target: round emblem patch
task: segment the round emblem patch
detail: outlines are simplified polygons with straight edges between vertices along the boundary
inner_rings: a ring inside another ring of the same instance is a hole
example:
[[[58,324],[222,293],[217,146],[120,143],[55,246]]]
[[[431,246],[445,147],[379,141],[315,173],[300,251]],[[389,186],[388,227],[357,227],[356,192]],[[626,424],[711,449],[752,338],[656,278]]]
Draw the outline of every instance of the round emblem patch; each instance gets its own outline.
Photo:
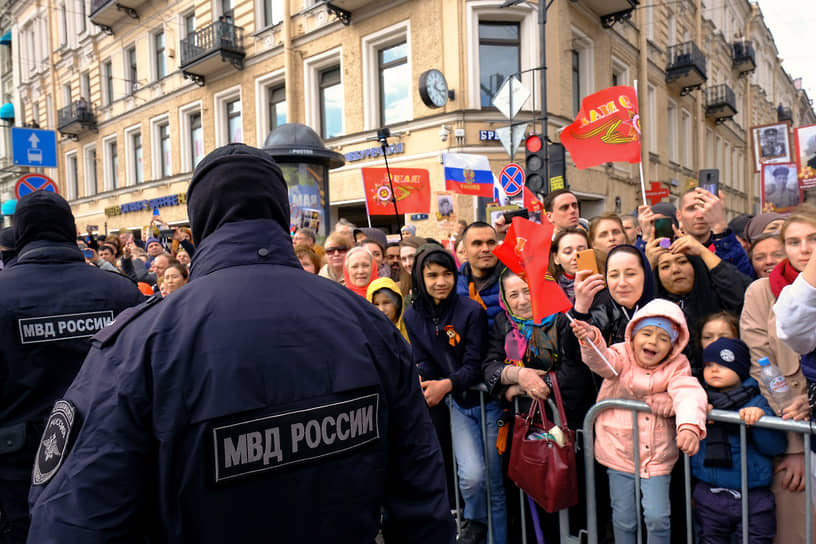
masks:
[[[735,360],[735,356],[733,352],[729,349],[722,349],[720,352],[720,357],[723,361],[728,362],[732,362]]]
[[[64,456],[67,452],[71,430],[75,417],[75,407],[71,402],[64,400],[59,400],[55,404],[47,422],[36,456],[31,482],[35,485],[42,485],[46,483],[56,474],[62,463]]]

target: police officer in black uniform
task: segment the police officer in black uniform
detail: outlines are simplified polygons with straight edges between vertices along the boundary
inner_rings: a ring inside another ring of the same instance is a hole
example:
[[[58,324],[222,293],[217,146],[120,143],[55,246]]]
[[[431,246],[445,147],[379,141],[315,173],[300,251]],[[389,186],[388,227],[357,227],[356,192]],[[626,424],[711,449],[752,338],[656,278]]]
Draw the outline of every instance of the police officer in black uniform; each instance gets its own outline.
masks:
[[[90,348],[90,337],[100,330],[124,309],[141,303],[144,298],[134,283],[125,277],[88,266],[76,244],[76,230],[73,216],[67,201],[54,193],[38,191],[20,198],[15,215],[14,235],[18,252],[17,261],[0,272],[0,543],[25,542],[28,525],[28,493],[31,481],[32,463],[46,421],[54,403],[70,385]]]
[[[38,544],[152,541],[205,544],[234,542],[373,543],[381,524],[387,543],[449,543],[452,537],[442,458],[406,343],[391,322],[366,300],[344,287],[301,270],[288,233],[290,221],[287,186],[277,165],[264,151],[232,143],[211,153],[198,165],[188,191],[188,212],[197,246],[191,269],[191,282],[162,301],[149,302],[120,316],[114,325],[97,334],[82,370],[50,417],[36,460],[44,465],[31,490],[32,524],[29,542]],[[66,428],[68,449],[60,467],[49,451],[62,449],[60,428]]]

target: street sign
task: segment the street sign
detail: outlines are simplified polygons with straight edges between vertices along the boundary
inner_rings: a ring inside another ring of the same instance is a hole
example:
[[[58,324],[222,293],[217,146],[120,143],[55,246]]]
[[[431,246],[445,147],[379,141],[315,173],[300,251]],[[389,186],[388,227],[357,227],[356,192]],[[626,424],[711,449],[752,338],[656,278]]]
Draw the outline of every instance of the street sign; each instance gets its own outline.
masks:
[[[646,190],[646,197],[650,202],[652,206],[658,203],[664,198],[669,196],[670,192],[668,188],[663,188],[663,184],[658,181],[654,181],[650,183],[650,190]]]
[[[13,164],[18,166],[41,167],[57,167],[56,133],[53,131],[12,127],[11,131],[12,141]]]
[[[512,163],[504,167],[500,174],[500,183],[505,192],[508,197],[512,197],[521,193],[525,178],[524,170],[518,164]]]
[[[492,103],[505,117],[512,120],[530,97],[530,91],[522,83],[519,79],[514,76],[507,79],[494,97]]]
[[[41,174],[28,174],[21,177],[16,184],[15,189],[15,194],[17,199],[21,198],[25,195],[33,192],[37,190],[43,190],[55,193],[59,193],[56,183],[49,177]]]
[[[495,132],[509,156],[511,160],[513,160],[516,150],[524,139],[524,135],[527,129],[527,124],[517,125],[497,128]]]

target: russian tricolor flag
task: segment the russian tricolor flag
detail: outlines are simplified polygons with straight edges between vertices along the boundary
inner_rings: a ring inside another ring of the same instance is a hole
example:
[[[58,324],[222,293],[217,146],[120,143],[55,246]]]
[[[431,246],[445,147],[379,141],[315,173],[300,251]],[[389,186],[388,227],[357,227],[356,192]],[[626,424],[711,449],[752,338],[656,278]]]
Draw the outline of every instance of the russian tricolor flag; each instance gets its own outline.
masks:
[[[493,198],[494,177],[487,156],[456,153],[445,153],[443,157],[446,185],[446,190],[461,194]]]

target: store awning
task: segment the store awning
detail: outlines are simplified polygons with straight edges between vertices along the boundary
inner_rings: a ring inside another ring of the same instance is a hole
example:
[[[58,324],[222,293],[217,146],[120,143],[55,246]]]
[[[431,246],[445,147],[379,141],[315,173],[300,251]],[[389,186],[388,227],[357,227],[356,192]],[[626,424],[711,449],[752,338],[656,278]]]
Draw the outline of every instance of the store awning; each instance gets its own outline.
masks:
[[[4,103],[0,108],[0,120],[4,120],[8,121],[10,120],[14,120],[15,116],[14,111],[14,107],[12,103]]]
[[[11,46],[12,38],[11,29],[4,34],[0,37],[0,45],[7,45]]]

